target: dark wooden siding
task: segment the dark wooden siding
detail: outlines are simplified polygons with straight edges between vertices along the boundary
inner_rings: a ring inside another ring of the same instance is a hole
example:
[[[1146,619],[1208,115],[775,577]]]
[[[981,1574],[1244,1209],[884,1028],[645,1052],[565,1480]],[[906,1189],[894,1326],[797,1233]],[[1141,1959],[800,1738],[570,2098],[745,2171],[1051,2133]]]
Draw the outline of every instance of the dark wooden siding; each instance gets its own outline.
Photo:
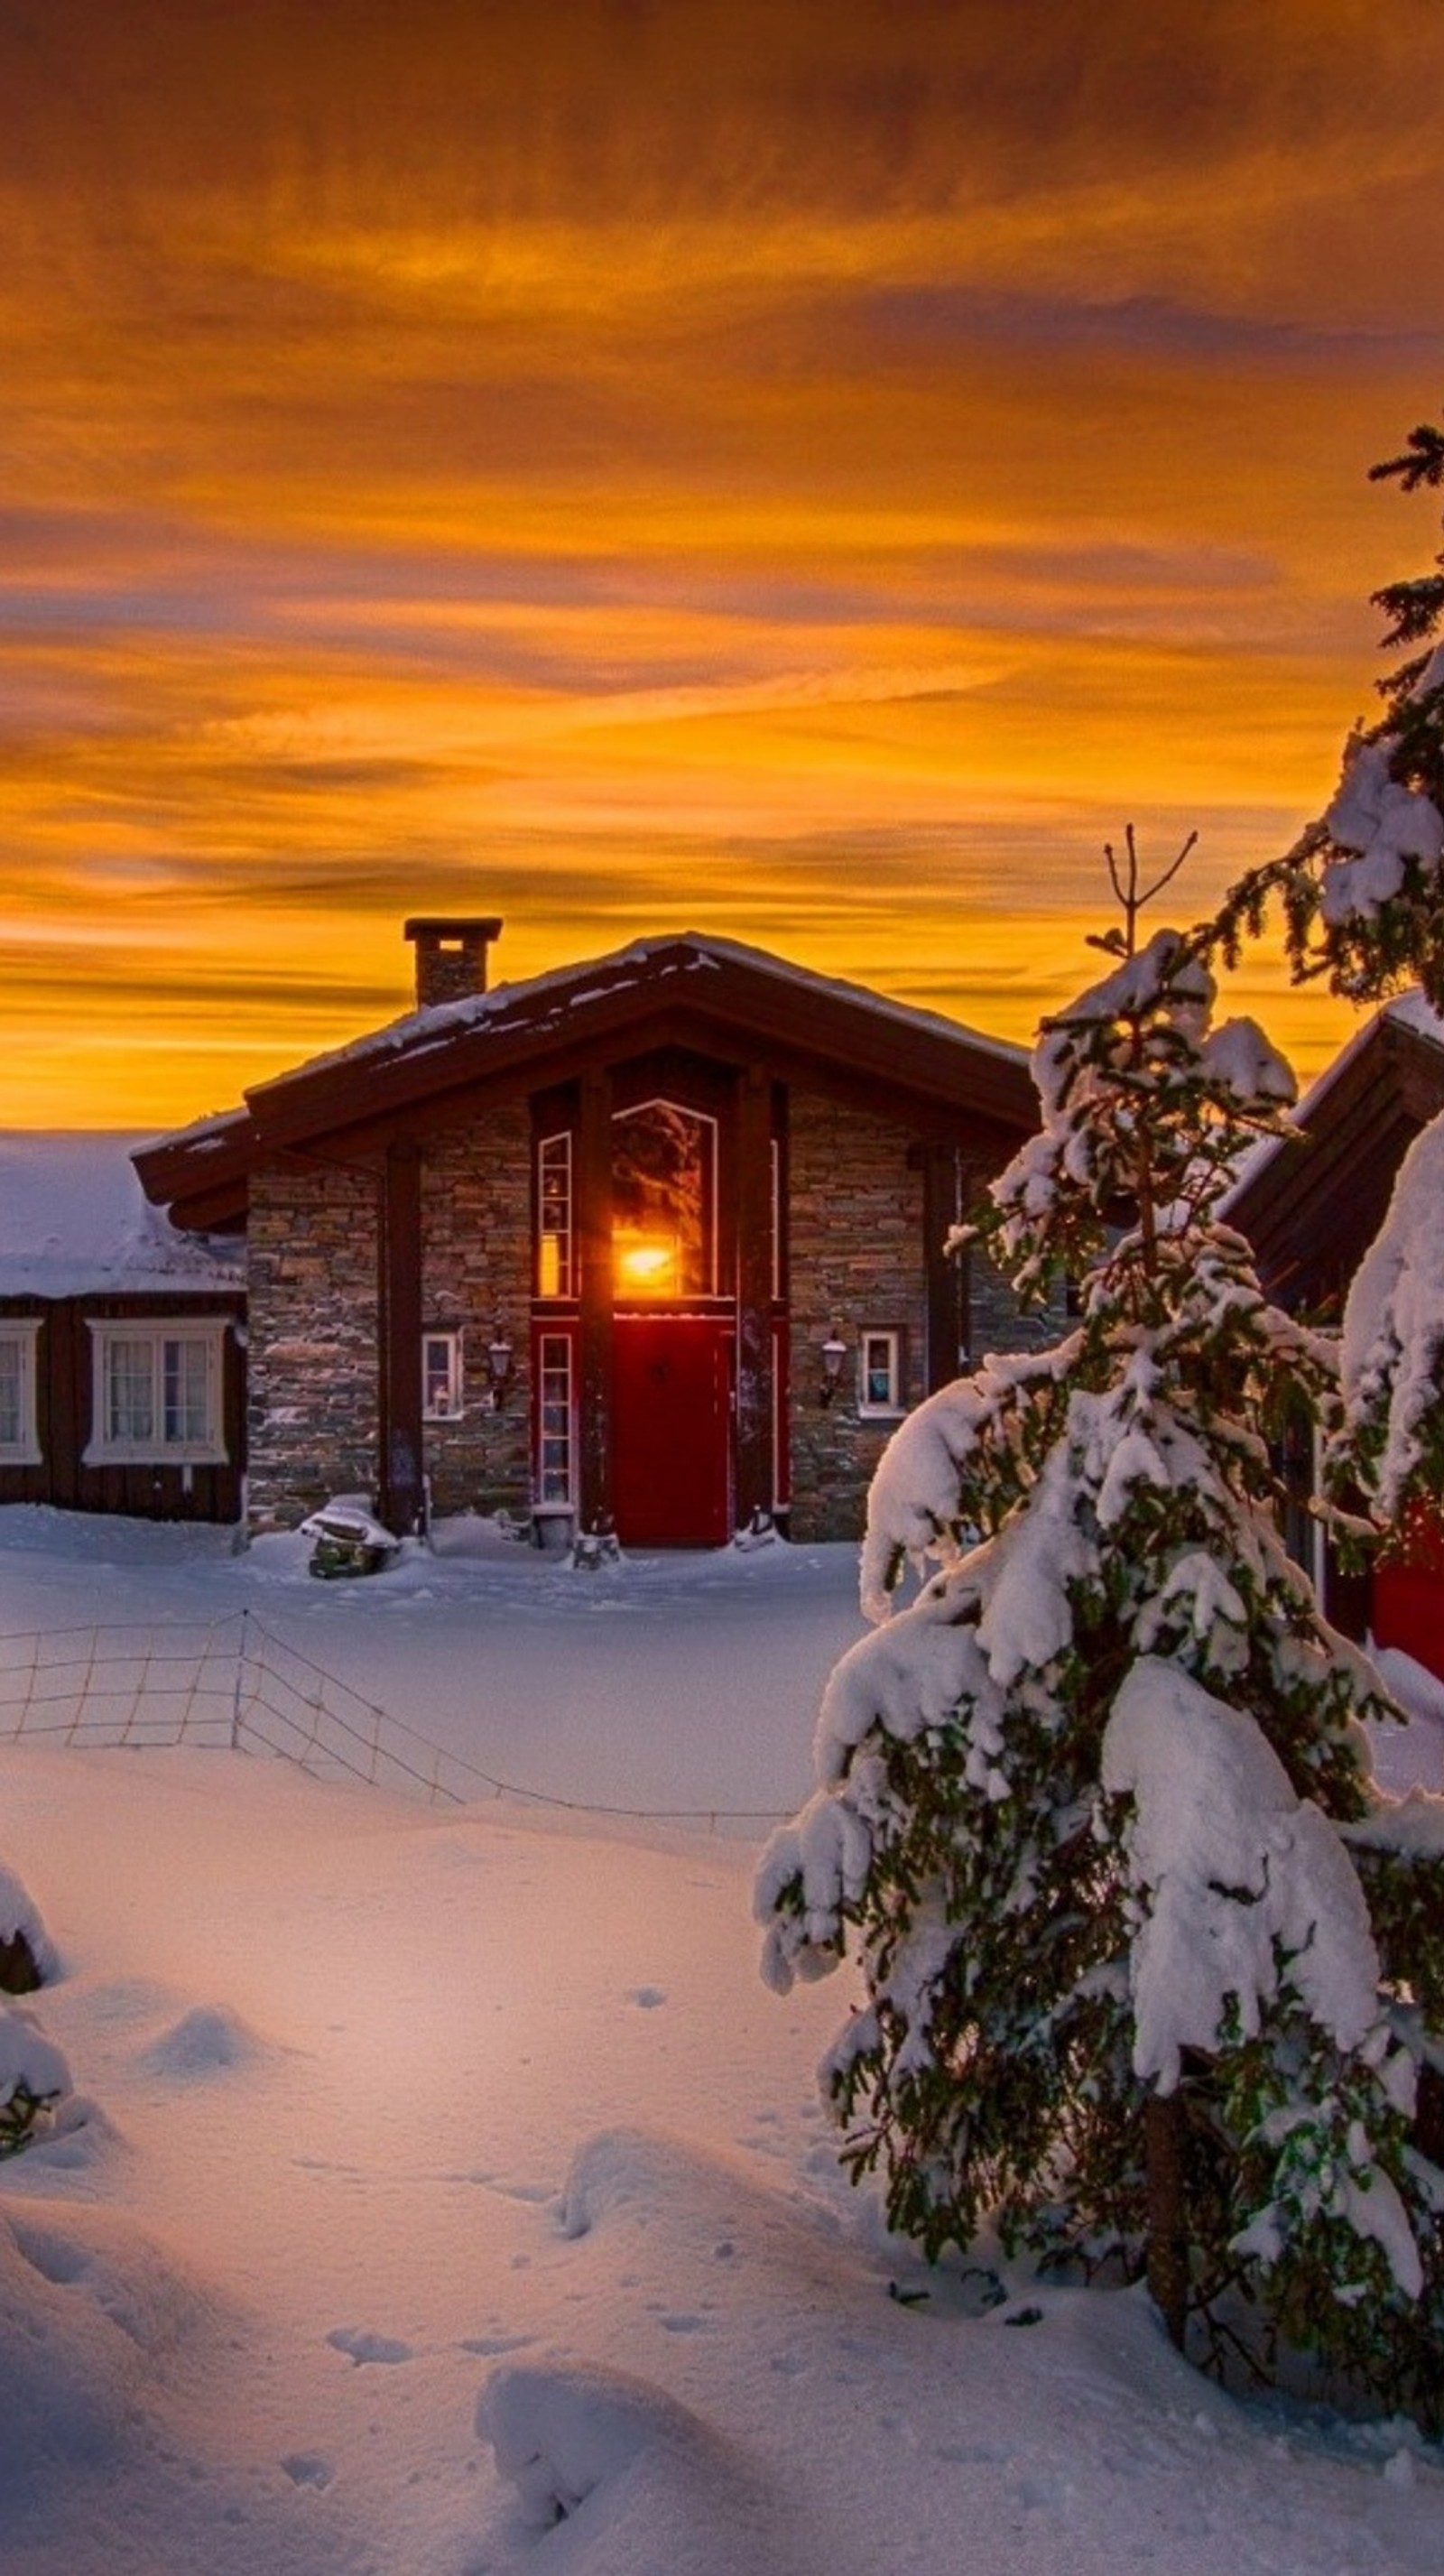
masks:
[[[100,1294],[64,1300],[0,1299],[0,1318],[41,1318],[35,1361],[37,1430],[42,1462],[33,1466],[0,1465],[0,1503],[47,1503],[74,1510],[115,1513],[151,1519],[230,1523],[242,1517],[245,1458],[244,1352],[234,1331],[222,1343],[222,1410],[226,1463],[217,1465],[83,1464],[92,1424],[92,1319],[191,1320],[220,1314],[241,1322],[246,1308],[243,1294],[204,1296]]]

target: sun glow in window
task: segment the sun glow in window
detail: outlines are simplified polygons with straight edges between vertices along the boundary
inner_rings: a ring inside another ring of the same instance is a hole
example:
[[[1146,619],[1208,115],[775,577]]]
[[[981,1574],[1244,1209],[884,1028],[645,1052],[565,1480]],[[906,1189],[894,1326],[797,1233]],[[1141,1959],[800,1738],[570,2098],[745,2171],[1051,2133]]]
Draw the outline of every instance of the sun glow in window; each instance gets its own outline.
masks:
[[[668,1295],[677,1293],[680,1273],[679,1249],[675,1239],[649,1239],[618,1230],[614,1236],[614,1260],[619,1285],[641,1294]]]
[[[639,1299],[683,1298],[713,1293],[715,1268],[716,1123],[710,1116],[663,1099],[653,1099],[614,1115],[612,1130],[612,1257],[615,1288],[622,1296]]]

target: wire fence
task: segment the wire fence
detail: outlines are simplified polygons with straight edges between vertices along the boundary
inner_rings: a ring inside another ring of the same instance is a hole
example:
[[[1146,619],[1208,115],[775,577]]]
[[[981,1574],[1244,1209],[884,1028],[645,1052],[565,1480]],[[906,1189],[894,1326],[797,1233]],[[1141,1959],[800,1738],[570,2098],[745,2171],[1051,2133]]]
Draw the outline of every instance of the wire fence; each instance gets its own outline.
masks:
[[[199,1746],[283,1758],[317,1778],[348,1779],[438,1805],[462,1806],[489,1799],[589,1816],[718,1827],[779,1822],[781,1811],[722,1808],[647,1808],[566,1798],[497,1776],[380,1707],[244,1609],[209,1624],[123,1624],[0,1633],[0,1743],[47,1741],[93,1749]]]

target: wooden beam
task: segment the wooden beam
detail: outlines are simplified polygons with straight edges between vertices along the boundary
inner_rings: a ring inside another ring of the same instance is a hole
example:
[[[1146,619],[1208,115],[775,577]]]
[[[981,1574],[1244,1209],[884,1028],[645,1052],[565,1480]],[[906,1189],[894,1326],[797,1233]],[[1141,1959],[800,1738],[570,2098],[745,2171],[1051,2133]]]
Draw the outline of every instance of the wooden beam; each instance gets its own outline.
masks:
[[[745,1529],[758,1514],[770,1517],[774,1503],[773,1420],[773,1277],[772,1088],[769,1076],[754,1066],[739,1081],[736,1126],[737,1306],[734,1515],[737,1526]]]
[[[379,1517],[398,1537],[413,1533],[421,1524],[424,1502],[421,1355],[422,1305],[421,1270],[421,1159],[416,1145],[397,1143],[388,1150],[383,1169],[379,1234]]]
[[[611,1413],[612,1403],[613,1283],[611,1081],[605,1068],[591,1067],[581,1081],[574,1178],[576,1244],[579,1269],[578,1384],[579,1435],[579,1527],[585,1532],[610,1533],[614,1526]]]
[[[950,1229],[965,1216],[975,1187],[975,1176],[955,1145],[929,1141],[922,1149],[923,1221],[927,1335],[925,1381],[928,1394],[954,1381],[971,1357],[970,1273],[968,1251],[951,1255],[944,1249]]]

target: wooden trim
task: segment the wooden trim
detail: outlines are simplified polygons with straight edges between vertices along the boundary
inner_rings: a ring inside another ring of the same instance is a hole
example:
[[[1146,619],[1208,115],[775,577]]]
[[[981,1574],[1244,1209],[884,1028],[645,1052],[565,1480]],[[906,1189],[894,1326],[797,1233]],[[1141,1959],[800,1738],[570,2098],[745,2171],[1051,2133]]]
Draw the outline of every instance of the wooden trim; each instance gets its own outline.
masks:
[[[612,1251],[612,1086],[606,1069],[592,1067],[582,1080],[573,1175],[575,1251],[579,1274],[577,1371],[579,1527],[586,1532],[610,1532],[614,1523],[611,1424],[613,1302]]]
[[[926,1306],[925,1389],[930,1394],[953,1382],[971,1360],[971,1288],[969,1252],[950,1254],[944,1249],[950,1229],[963,1218],[975,1188],[974,1173],[955,1145],[930,1142],[922,1148],[923,1202],[923,1248]]]
[[[385,1161],[380,1204],[378,1306],[379,1517],[398,1537],[413,1533],[422,1521],[424,1502],[424,1438],[422,1420],[421,1337],[423,1326],[421,1268],[421,1157],[417,1147],[401,1143],[390,1148]]]
[[[734,1516],[738,1527],[747,1528],[755,1513],[771,1516],[775,1499],[773,1436],[772,1087],[769,1075],[752,1066],[738,1085],[736,1124],[737,1321],[736,1327]]]

